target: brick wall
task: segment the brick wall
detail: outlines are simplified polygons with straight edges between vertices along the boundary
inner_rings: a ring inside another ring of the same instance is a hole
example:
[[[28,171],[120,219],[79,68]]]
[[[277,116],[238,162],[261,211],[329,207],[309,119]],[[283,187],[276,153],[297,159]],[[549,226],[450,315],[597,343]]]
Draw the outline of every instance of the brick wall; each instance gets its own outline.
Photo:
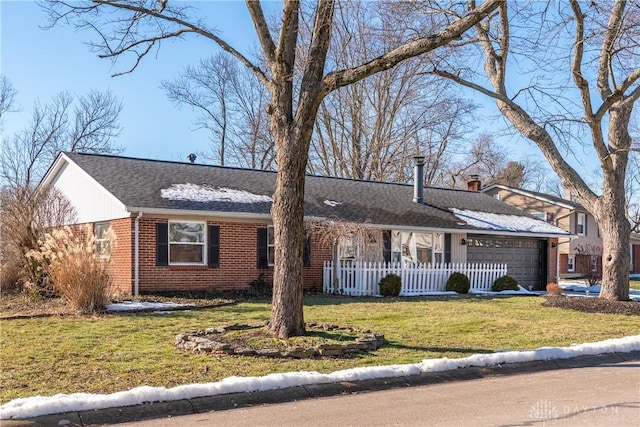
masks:
[[[109,272],[111,279],[110,289],[111,293],[116,295],[132,293],[133,249],[133,218],[123,218],[107,221],[115,234],[115,242],[112,242],[110,255]],[[71,227],[75,235],[84,239],[90,234],[94,232],[94,223],[84,223],[82,224],[76,224]]]
[[[156,223],[165,223],[169,221],[165,218],[143,217],[140,222],[140,245],[139,288],[141,293],[157,291],[181,291],[210,289],[223,290],[246,289],[251,281],[258,278],[261,273],[265,273],[264,280],[272,281],[273,268],[262,270],[257,268],[257,229],[266,227],[266,224],[254,223],[238,223],[207,221],[207,225],[216,225],[220,227],[220,263],[218,268],[211,268],[207,266],[156,266]],[[311,267],[304,268],[304,289],[322,289],[322,262],[331,258],[330,248],[319,248],[317,242],[312,242],[311,257]]]
[[[133,294],[133,236],[134,218],[124,218],[109,221],[111,227],[116,236],[116,240],[111,246],[111,259],[109,268],[109,272],[111,276],[111,285],[113,293],[118,294]]]

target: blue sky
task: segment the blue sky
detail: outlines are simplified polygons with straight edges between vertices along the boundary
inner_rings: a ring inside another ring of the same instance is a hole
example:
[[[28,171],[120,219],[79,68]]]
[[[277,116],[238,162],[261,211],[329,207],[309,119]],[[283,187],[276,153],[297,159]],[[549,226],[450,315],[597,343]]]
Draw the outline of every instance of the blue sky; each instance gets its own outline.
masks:
[[[114,78],[110,76],[114,73],[126,69],[127,63],[113,65],[110,60],[98,58],[85,43],[95,35],[88,32],[75,32],[73,28],[63,26],[45,30],[39,28],[47,23],[47,17],[34,1],[0,1],[0,72],[9,78],[19,93],[17,99],[21,111],[4,117],[4,132],[8,135],[27,126],[34,100],[46,102],[55,94],[64,91],[83,95],[93,89],[103,91],[109,90],[122,100],[124,108],[119,119],[123,129],[118,144],[125,147],[124,155],[137,157],[181,160],[190,152],[207,150],[208,133],[202,130],[194,130],[193,121],[196,114],[187,108],[179,109],[173,106],[160,88],[161,80],[175,77],[183,68],[217,52],[217,48],[213,43],[197,37],[163,43],[158,54],[148,56],[134,73]],[[243,1],[218,2],[213,13],[224,14],[224,19],[215,19],[221,33],[235,46],[242,46],[247,49],[252,48],[254,41],[252,26]],[[247,30],[237,31],[239,27]]]
[[[17,102],[22,111],[6,115],[3,121],[5,136],[27,127],[34,101],[46,102],[59,92],[66,91],[80,95],[88,93],[91,89],[103,91],[109,90],[122,101],[124,108],[119,119],[123,130],[117,144],[125,148],[124,155],[136,157],[184,161],[189,152],[207,151],[209,146],[209,133],[203,130],[196,130],[193,123],[198,113],[187,107],[180,109],[171,104],[160,87],[161,80],[174,78],[188,65],[195,65],[201,59],[216,53],[218,49],[214,43],[201,37],[191,36],[183,40],[167,41],[162,44],[158,53],[145,58],[133,73],[114,78],[110,77],[113,73],[125,70],[131,63],[123,62],[114,65],[110,60],[98,58],[96,53],[90,51],[86,43],[95,37],[94,33],[76,31],[70,26],[61,26],[46,30],[40,28],[47,24],[47,16],[34,1],[14,1],[0,0],[0,72],[9,78],[18,92]],[[195,7],[207,5],[207,14],[201,16],[209,22],[213,22],[223,38],[244,52],[254,47],[256,43],[254,31],[243,1],[192,1],[190,5]],[[485,119],[497,116],[494,104],[484,96],[471,92],[467,96],[484,107],[478,113],[478,125],[487,131],[504,127],[504,121],[494,122]],[[511,159],[519,160],[523,153],[539,153],[533,144],[521,138],[506,137],[498,139],[510,152]],[[279,2],[271,2],[267,7],[279,8]]]

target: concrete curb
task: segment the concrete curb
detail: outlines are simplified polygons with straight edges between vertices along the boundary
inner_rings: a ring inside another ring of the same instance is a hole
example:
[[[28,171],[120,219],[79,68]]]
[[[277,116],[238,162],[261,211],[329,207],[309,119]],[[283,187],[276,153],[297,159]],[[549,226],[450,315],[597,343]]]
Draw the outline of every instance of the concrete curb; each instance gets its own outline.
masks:
[[[145,403],[131,406],[55,414],[37,417],[32,419],[6,420],[0,421],[1,427],[52,426],[87,426],[99,424],[112,424],[232,409],[272,403],[281,403],[316,398],[378,391],[398,388],[419,386],[500,376],[530,373],[550,370],[592,367],[616,363],[640,361],[640,350],[626,353],[615,353],[581,356],[574,358],[498,365],[486,367],[472,367],[440,372],[432,372],[409,376],[375,379],[358,381],[297,386],[284,389],[247,393],[235,393],[166,402]]]

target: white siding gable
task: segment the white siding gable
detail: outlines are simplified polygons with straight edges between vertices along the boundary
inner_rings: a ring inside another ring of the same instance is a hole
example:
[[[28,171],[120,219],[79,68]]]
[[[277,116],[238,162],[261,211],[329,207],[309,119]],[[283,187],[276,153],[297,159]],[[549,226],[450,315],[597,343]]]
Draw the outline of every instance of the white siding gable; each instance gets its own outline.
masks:
[[[96,222],[131,216],[124,205],[96,181],[78,166],[63,156],[57,160],[61,162],[60,166],[52,177],[46,177],[44,182],[49,181],[49,184],[59,189],[69,200],[76,210],[78,223]]]

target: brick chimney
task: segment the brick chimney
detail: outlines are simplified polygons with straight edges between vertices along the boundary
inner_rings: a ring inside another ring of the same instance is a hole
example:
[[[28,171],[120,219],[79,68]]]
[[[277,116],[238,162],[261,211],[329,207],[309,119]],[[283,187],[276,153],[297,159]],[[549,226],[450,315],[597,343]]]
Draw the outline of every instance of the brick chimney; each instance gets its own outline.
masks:
[[[425,156],[413,156],[415,162],[414,167],[414,193],[413,202],[418,203],[423,203],[423,192],[424,172]]]
[[[469,191],[480,191],[481,187],[481,180],[480,180],[478,175],[471,175],[469,181],[468,179],[467,186]]]

